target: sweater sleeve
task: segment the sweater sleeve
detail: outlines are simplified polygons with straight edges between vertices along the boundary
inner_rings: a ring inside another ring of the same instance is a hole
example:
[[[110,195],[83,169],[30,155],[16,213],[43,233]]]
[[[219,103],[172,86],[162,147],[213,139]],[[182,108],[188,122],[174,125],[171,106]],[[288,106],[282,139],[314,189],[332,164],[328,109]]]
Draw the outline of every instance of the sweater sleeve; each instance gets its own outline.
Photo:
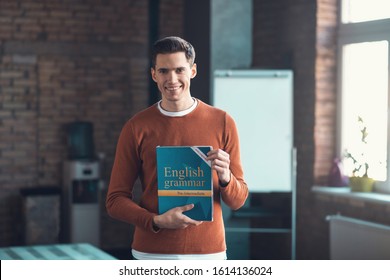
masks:
[[[246,183],[244,179],[244,174],[241,162],[240,153],[240,148],[238,132],[234,121],[227,113],[225,119],[224,149],[230,156],[230,161],[231,179],[227,186],[220,188],[222,199],[228,206],[234,210],[236,210],[243,206],[248,196],[248,188]]]
[[[140,227],[146,229],[153,230],[153,226],[152,222],[153,218],[156,214],[152,213],[141,207],[135,202],[133,200],[133,190],[134,184],[138,177],[140,168],[140,160],[137,141],[132,130],[131,122],[127,122],[121,131],[117,145],[116,152],[106,199],[106,208],[108,213],[111,217]]]

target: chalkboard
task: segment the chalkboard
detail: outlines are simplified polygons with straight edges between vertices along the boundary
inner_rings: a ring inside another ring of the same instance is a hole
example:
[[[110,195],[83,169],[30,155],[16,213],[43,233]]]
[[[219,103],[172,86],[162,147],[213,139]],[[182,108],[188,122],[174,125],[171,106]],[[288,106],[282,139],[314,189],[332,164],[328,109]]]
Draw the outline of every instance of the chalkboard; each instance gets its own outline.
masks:
[[[292,191],[293,163],[293,74],[291,70],[215,70],[213,84],[214,89],[211,98],[213,106],[223,109],[231,115],[235,121],[239,132],[241,156],[245,179],[251,192],[281,192]]]

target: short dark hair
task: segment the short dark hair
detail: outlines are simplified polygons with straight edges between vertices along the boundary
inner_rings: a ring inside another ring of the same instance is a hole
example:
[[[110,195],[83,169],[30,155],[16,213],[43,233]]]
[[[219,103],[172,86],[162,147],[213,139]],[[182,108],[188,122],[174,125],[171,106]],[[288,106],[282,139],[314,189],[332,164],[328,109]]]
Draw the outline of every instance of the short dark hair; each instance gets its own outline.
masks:
[[[154,68],[156,64],[156,58],[158,54],[167,54],[179,52],[184,52],[187,60],[191,66],[194,64],[195,58],[195,52],[194,47],[190,43],[183,39],[179,37],[175,36],[170,36],[161,39],[155,42],[153,46],[152,53],[151,67]]]

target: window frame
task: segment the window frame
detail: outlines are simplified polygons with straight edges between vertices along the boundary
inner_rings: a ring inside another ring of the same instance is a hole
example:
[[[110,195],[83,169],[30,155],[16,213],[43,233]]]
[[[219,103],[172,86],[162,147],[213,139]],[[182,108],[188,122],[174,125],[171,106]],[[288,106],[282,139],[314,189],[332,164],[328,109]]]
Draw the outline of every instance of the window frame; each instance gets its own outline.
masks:
[[[337,110],[338,114],[337,129],[337,141],[336,145],[338,154],[341,159],[343,153],[341,145],[342,129],[342,121],[343,113],[342,115],[343,101],[342,90],[343,56],[343,46],[349,44],[387,40],[389,45],[388,54],[388,84],[387,125],[388,129],[387,134],[388,139],[387,144],[387,181],[376,181],[375,190],[377,192],[390,194],[390,18],[364,22],[350,23],[343,23],[341,16],[342,14],[343,0],[339,3],[339,27],[337,37],[337,59],[338,71],[337,80],[338,78],[337,87]]]

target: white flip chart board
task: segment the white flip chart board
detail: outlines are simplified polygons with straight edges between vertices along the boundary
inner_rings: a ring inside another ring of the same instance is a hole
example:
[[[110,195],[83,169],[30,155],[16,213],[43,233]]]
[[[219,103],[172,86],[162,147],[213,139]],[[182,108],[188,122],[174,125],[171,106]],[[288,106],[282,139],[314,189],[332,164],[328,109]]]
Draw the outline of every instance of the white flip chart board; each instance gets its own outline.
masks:
[[[241,158],[244,170],[245,179],[251,192],[287,192],[292,190],[293,162],[293,74],[291,70],[215,70],[214,75],[212,101],[214,106],[224,110],[235,119],[239,134],[240,142]]]

